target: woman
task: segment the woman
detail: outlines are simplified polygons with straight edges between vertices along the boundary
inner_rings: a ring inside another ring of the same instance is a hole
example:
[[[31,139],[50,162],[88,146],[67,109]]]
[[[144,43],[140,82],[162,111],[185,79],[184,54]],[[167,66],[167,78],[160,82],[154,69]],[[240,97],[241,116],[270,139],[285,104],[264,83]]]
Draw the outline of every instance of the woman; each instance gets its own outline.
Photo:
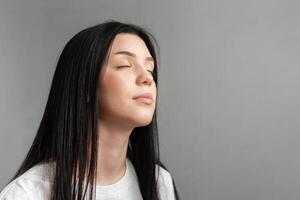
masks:
[[[50,199],[54,200],[69,199],[117,199],[136,200],[140,199],[149,200],[169,200],[178,199],[176,188],[171,176],[160,160],[156,117],[157,81],[157,62],[153,37],[139,26],[114,21],[110,21],[83,30],[74,36],[65,46],[58,61],[45,111],[36,136],[32,145],[25,159],[16,174],[2,191],[0,195],[0,199]]]

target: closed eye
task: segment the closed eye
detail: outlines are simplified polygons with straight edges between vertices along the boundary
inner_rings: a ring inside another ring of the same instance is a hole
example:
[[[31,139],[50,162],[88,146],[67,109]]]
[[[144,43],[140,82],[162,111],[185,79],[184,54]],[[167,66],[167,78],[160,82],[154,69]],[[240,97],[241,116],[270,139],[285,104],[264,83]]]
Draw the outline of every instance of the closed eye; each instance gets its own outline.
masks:
[[[117,66],[117,68],[128,67],[132,67],[129,65],[124,65],[120,66]]]
[[[151,74],[152,75],[153,75],[153,71],[149,70],[148,70]]]
[[[117,66],[117,68],[130,67],[132,66],[129,65],[120,65],[122,66]],[[152,76],[154,72],[150,70],[146,70],[151,73]]]

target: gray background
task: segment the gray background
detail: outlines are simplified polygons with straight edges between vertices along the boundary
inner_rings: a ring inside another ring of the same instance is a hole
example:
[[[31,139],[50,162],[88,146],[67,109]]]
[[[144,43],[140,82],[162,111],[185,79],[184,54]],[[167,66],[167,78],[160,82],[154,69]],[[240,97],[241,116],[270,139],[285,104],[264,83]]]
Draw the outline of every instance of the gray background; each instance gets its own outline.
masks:
[[[299,124],[300,116],[300,55],[300,1],[232,0],[225,1],[219,0],[164,1],[114,0],[105,1],[37,0],[4,0],[0,5],[0,160],[0,183],[1,189],[21,163],[33,140],[45,106],[53,74],[58,57],[66,42],[76,33],[86,27],[111,19],[134,23],[148,28],[156,37],[160,46],[160,74],[158,118],[161,144],[161,157],[171,172],[183,199],[224,200],[292,200],[300,199],[300,128]]]

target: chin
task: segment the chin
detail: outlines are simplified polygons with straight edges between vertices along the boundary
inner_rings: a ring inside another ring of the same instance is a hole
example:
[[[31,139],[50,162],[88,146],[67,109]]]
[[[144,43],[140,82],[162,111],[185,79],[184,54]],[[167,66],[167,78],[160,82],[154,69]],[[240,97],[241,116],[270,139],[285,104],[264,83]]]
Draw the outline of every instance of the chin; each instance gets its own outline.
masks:
[[[141,118],[143,117],[139,118],[139,119],[135,121],[136,127],[141,127],[149,125],[152,121],[152,117],[150,118]]]

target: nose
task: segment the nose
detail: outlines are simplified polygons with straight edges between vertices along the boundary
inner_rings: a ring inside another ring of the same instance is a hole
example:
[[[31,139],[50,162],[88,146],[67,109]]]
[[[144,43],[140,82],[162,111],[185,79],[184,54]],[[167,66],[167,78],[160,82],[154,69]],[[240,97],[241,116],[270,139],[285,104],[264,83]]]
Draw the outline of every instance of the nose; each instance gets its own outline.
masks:
[[[137,79],[137,83],[138,85],[145,84],[149,86],[151,86],[154,80],[153,79],[153,75],[152,77],[151,72],[147,71],[147,69],[142,69],[138,75]]]

